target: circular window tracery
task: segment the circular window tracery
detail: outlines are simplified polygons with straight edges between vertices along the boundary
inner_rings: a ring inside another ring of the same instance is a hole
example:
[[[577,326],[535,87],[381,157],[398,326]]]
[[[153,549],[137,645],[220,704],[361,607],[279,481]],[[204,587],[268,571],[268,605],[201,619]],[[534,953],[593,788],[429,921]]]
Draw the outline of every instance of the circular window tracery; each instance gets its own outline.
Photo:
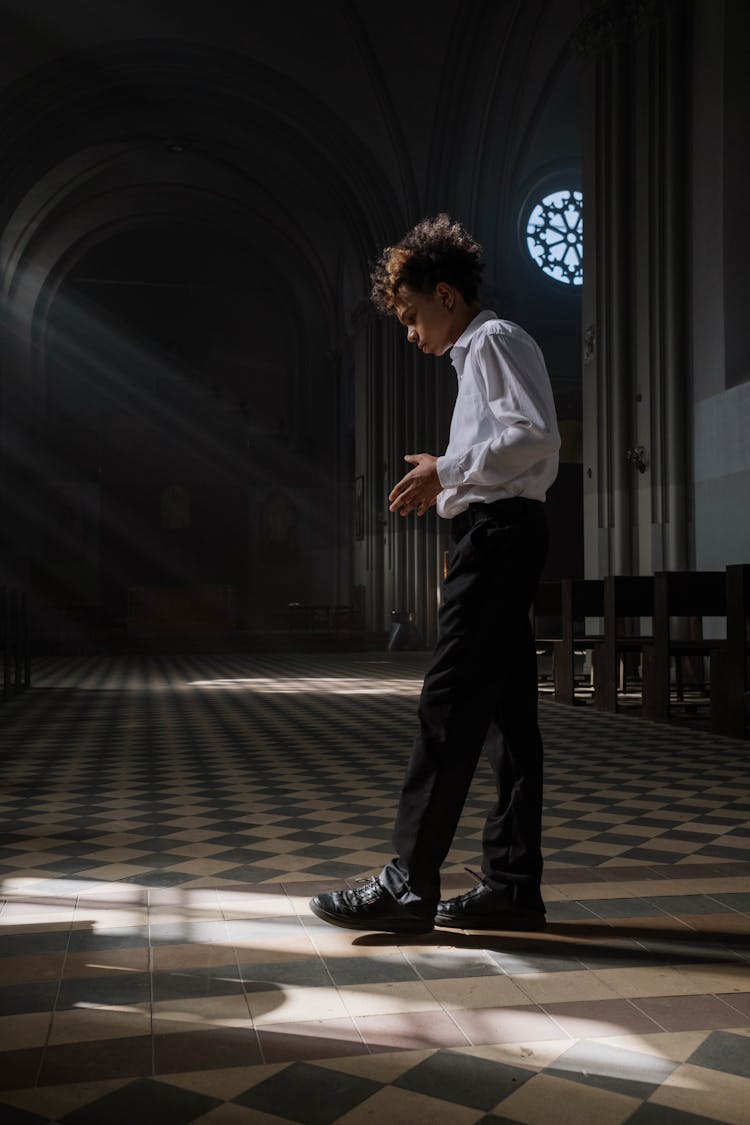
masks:
[[[582,260],[583,256],[582,232],[583,226],[583,197],[581,191],[561,190],[545,196],[531,211],[526,226],[526,241],[529,254],[543,272],[558,282],[569,285],[581,285],[583,278]]]

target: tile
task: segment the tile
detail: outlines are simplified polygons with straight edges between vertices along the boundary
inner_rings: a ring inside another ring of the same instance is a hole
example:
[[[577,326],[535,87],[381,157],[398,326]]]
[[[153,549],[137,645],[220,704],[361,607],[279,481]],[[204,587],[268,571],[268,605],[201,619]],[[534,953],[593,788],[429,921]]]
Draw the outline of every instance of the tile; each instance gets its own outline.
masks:
[[[694,983],[696,992],[731,994],[736,993],[741,994],[750,992],[750,964],[733,964],[719,963],[699,966],[690,965],[685,967],[683,971],[686,977]]]
[[[150,1034],[150,1005],[145,1005],[141,1008],[119,1008],[102,1005],[95,1007],[56,1011],[53,1016],[49,1039],[50,1045],[71,1044],[97,1042],[101,1040],[121,1040]]]
[[[20,1012],[0,1017],[0,1051],[13,1053],[19,1049],[41,1047],[46,1042],[51,1022],[51,1012],[47,1010],[38,1012]]]
[[[733,1009],[750,1018],[750,992],[744,993],[733,993],[727,994],[717,993],[717,998],[723,1001]]]
[[[686,995],[695,994],[706,990],[701,988],[687,970],[680,970],[664,966],[654,968],[595,969],[594,972],[598,979],[615,993],[628,998],[655,996]]]
[[[596,915],[585,904],[578,901],[561,901],[546,903],[548,925],[552,923],[574,921],[595,921]]]
[[[38,905],[15,902],[6,902],[2,915],[2,927],[22,927],[26,929],[33,926],[42,925],[51,928],[59,928],[64,925],[69,925],[73,918],[74,911],[73,907],[60,908],[46,907]]]
[[[277,917],[286,915],[293,916],[295,912],[292,900],[284,893],[272,894],[268,892],[220,890],[217,895],[224,918],[228,920],[258,917]]]
[[[466,1054],[443,1049],[406,1072],[392,1083],[395,1087],[412,1091],[477,1109],[489,1110],[498,1102],[522,1086],[535,1072],[514,1066]]]
[[[418,980],[416,971],[403,954],[397,952],[393,954],[385,954],[375,957],[332,957],[322,959],[336,986],[356,985]]]
[[[367,1054],[368,1050],[358,1024],[347,1018],[331,1020],[312,1020],[263,1025],[258,1028],[258,1036],[263,1057],[266,1062],[282,1062]]]
[[[40,1085],[55,1085],[63,1083],[83,1082],[108,1078],[147,1075],[151,1073],[152,1058],[150,1034],[124,1039],[109,1039],[96,1042],[95,1048],[88,1042],[68,1043],[49,1046],[45,1053],[38,1081]]]
[[[578,1082],[645,1100],[672,1072],[678,1064],[651,1054],[613,1046],[600,1040],[581,1040],[558,1057],[545,1073],[551,1074]]]
[[[193,1120],[193,1125],[286,1125],[285,1119],[273,1114],[267,1114],[261,1111],[246,1108],[234,1103],[223,1103],[201,1116]]]
[[[547,882],[557,886],[561,884],[595,882],[603,882],[606,876],[606,870],[598,867],[592,868],[577,867],[551,866],[548,863],[545,867],[545,873],[542,884],[543,891]],[[615,823],[619,819],[614,817]]]
[[[529,998],[515,982],[507,977],[499,976],[464,977],[453,980],[431,980],[426,983],[431,995],[447,1009],[464,1009],[523,1005],[529,1002]]]
[[[160,1079],[182,1089],[187,1089],[219,1098],[232,1098],[244,1092],[284,1068],[287,1063],[257,1064],[246,1066],[231,1066],[227,1068],[204,1069],[160,1074]]]
[[[646,1102],[637,1109],[632,1117],[628,1118],[627,1125],[706,1125],[715,1119],[708,1119],[704,1116],[698,1116],[681,1109],[672,1109],[667,1106],[658,1105],[651,1102]]]
[[[241,993],[230,995],[193,997],[155,1002],[152,1006],[152,1018],[154,1034],[167,1034],[192,1030],[199,1031],[217,1027],[228,1028],[251,1028],[253,1023],[247,1003],[247,997]]]
[[[192,943],[205,944],[218,943],[230,946],[231,940],[227,924],[223,920],[218,920],[184,917],[165,911],[160,911],[150,918],[149,942],[154,946]]]
[[[441,1011],[409,1013],[408,1019],[395,1015],[373,1015],[357,1017],[355,1023],[370,1050],[406,1050],[433,1047],[461,1046],[471,1041],[461,1028],[455,1013],[449,1015]]]
[[[329,1060],[319,1059],[316,1064],[346,1073],[370,1078],[383,1084],[392,1082],[416,1065],[434,1054],[434,1049],[389,1052],[384,1051],[352,1057],[335,1058]]]
[[[22,956],[46,953],[64,953],[67,947],[70,934],[69,928],[61,929],[53,925],[48,927],[44,926],[32,929],[18,926],[16,932],[12,932],[13,927],[6,927],[3,923],[0,927],[0,958],[5,958],[9,956]]]
[[[650,896],[644,900],[662,911],[678,915],[711,914],[716,913],[716,899],[706,894],[695,894],[691,895],[679,894],[674,895]]]
[[[411,966],[422,979],[429,980],[453,979],[465,977],[494,976],[502,972],[502,964],[493,958],[493,954],[480,949],[445,949],[432,952],[428,949],[410,951],[406,955]]]
[[[570,1002],[553,1004],[545,1003],[543,1007],[546,1014],[554,1019],[556,1025],[573,1038],[588,1038],[614,1035],[628,1031],[632,1033],[649,1033],[664,1029],[657,1020],[628,1000],[622,999],[615,1000]]]
[[[713,897],[722,905],[729,909],[745,913],[750,912],[750,892],[742,891],[738,888],[736,893],[731,893],[730,889],[726,888],[728,893],[713,893]],[[713,891],[721,891],[720,887],[714,887]]]
[[[474,1125],[482,1116],[481,1111],[459,1106],[454,1103],[406,1090],[398,1090],[392,1087],[385,1087],[374,1094],[355,1109],[341,1117],[336,1125],[379,1125],[386,1121],[391,1125],[412,1125],[418,1121],[428,1122],[432,1125]]]
[[[277,953],[295,953],[299,955],[313,955],[315,950],[309,934],[297,920],[288,919],[285,924],[272,924],[269,920],[235,920],[227,922],[229,933],[229,939],[237,952],[238,959],[246,961],[259,950],[264,952],[263,961],[275,961]]]
[[[727,1125],[747,1125],[747,1108],[750,1103],[750,1080],[721,1072],[687,1064],[680,1065],[651,1097],[651,1102],[657,1105],[670,1107],[675,1110],[704,1116],[713,1122],[721,1122]]]
[[[105,1121],[110,1125],[132,1125],[133,1121],[150,1119],[159,1121],[159,1125],[183,1125],[218,1105],[217,1100],[191,1091],[183,1091],[148,1077],[134,1081],[66,1115],[64,1119],[65,1125],[99,1125]]]
[[[512,1007],[497,1009],[474,1009],[452,1010],[450,1014],[452,1019],[471,1044],[480,1045],[559,1039],[561,1035],[561,1029],[556,1022],[540,1008],[535,1006],[529,1006],[524,1008]],[[460,1046],[460,1043],[446,1044]]]
[[[607,877],[597,881],[587,882],[561,888],[567,897],[589,905],[593,913],[595,907],[600,916],[622,917],[639,916],[648,912],[642,909],[633,914],[633,905],[657,887],[661,890],[664,884],[644,879],[644,871],[641,867],[639,878],[622,881],[622,868],[618,868],[615,882],[613,869],[601,869],[607,872]]]
[[[676,1062],[685,1062],[704,1041],[709,1033],[702,1031],[688,1031],[686,1032],[663,1032],[634,1035],[624,1035],[602,1038],[600,1042],[640,1053],[642,1052]]]
[[[722,913],[693,916],[689,917],[689,924],[692,930],[720,935],[721,939],[734,935],[744,936],[746,947],[750,936],[750,927],[746,916],[739,913],[726,913]]]
[[[148,949],[145,945],[139,948],[118,948],[68,952],[65,960],[64,971],[60,974],[65,978],[81,978],[111,974],[147,973],[149,969],[149,956]]]
[[[566,972],[584,969],[584,965],[580,959],[580,947],[541,941],[529,945],[525,950],[522,942],[508,950],[489,950],[489,956],[505,974],[512,975],[548,972]]]
[[[159,1003],[167,1000],[205,998],[236,995],[242,995],[243,985],[236,962],[228,964],[185,969],[167,970],[152,973],[151,980],[153,1003]]]
[[[61,981],[57,1001],[57,1010],[95,1005],[99,1006],[118,1007],[149,1003],[151,998],[151,984],[149,974],[145,972],[111,970],[106,973],[93,976],[65,978]]]
[[[590,1001],[613,999],[618,996],[618,992],[601,978],[601,974],[593,971],[581,970],[560,973],[556,972],[527,974],[513,974],[510,979],[530,1001],[544,1004],[562,1002],[569,1000]]]
[[[734,1010],[726,1003],[714,996],[705,995],[701,996],[676,996],[648,998],[633,1000],[637,1007],[664,1030],[669,1031],[700,1029],[709,1030],[736,1026],[736,1016]]]
[[[331,987],[332,983],[331,974],[326,965],[318,958],[290,959],[285,961],[270,963],[256,962],[244,963],[239,966],[239,972],[246,991],[266,991],[270,988],[284,989],[296,986],[321,987]]]
[[[58,951],[53,953],[0,957],[0,992],[4,986],[27,982],[56,981],[61,974],[65,955],[63,951]]]
[[[122,926],[101,928],[94,930],[87,928],[78,929],[74,927],[70,934],[69,955],[85,952],[97,952],[148,948],[148,927],[144,925],[132,925],[128,924]]]
[[[208,944],[197,942],[189,943],[155,945],[150,952],[154,972],[174,972],[193,969],[221,967],[231,963],[236,964],[232,947],[219,942]]]
[[[38,1087],[25,1090],[7,1091],[0,1095],[0,1101],[3,1105],[3,1119],[5,1125],[7,1108],[10,1105],[39,1116],[44,1121],[60,1119],[69,1113],[113,1091],[118,1090],[127,1083],[128,1079],[113,1079],[113,1080],[84,1083],[68,1083],[57,1086]]]
[[[440,1002],[424,982],[413,980],[402,982],[371,983],[360,985],[348,985],[339,989],[339,995],[349,1015],[354,1017],[372,1015],[436,1011],[440,1010]]]
[[[556,1125],[578,1125],[582,1122],[594,1122],[598,1125],[622,1125],[638,1107],[639,1101],[635,1098],[619,1093],[582,1085],[549,1074],[540,1074],[535,1076],[498,1105],[497,1112],[503,1116],[526,1125],[537,1125],[542,1121],[554,1121]]]
[[[361,1076],[346,1075],[316,1066],[307,1062],[296,1062],[282,1072],[269,1078],[233,1099],[238,1104],[298,1121],[304,1121],[306,1125],[330,1125],[380,1089],[379,1084]]]
[[[686,1061],[691,1065],[703,1067],[736,1075],[750,1080],[750,1044],[747,1037],[721,1031],[713,1031]]]
[[[254,1029],[229,1028],[216,1028],[203,1031],[180,1032],[154,1036],[154,1072],[161,1075],[184,1071],[195,1071],[209,1066],[217,1068],[248,1067],[262,1062],[259,1042]]]
[[[341,994],[334,988],[308,988],[290,987],[248,992],[246,999],[255,1025],[259,1027],[268,1023],[293,1022],[318,1019],[322,1020],[344,1018],[349,1015]]]
[[[0,1051],[0,1090],[12,1090],[35,1086],[43,1056],[43,1050],[41,1046]]]
[[[43,979],[37,982],[26,982],[16,985],[5,985],[0,988],[0,1017],[13,1016],[22,1013],[45,1012],[51,1013],[54,1006],[59,986],[56,979]]]

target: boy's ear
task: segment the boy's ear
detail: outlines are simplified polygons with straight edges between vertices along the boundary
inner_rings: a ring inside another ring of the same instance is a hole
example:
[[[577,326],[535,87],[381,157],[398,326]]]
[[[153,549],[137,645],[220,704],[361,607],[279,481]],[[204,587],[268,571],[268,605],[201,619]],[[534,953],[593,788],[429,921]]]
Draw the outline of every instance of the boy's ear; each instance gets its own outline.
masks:
[[[441,304],[447,311],[451,311],[455,302],[455,296],[452,287],[445,283],[439,283],[436,288],[437,294]]]

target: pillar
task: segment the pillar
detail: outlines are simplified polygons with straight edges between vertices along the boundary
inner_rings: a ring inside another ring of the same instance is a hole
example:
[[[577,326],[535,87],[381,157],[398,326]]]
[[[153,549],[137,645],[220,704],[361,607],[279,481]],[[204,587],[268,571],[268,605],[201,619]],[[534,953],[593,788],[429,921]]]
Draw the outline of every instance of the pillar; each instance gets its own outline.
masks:
[[[608,573],[647,574],[660,569],[681,569],[689,565],[689,505],[687,449],[688,401],[686,287],[687,187],[684,145],[687,125],[686,29],[688,5],[681,0],[594,0],[586,5],[576,36],[584,74],[583,192],[585,201],[583,310],[584,518],[586,576],[596,578]]]

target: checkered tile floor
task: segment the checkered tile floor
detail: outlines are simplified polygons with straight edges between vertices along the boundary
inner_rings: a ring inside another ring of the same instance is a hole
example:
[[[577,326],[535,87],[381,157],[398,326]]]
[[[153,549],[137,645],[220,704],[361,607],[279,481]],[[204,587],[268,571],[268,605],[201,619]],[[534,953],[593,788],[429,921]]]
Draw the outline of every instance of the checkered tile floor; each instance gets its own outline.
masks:
[[[409,939],[330,928],[309,913],[309,894],[378,869],[390,855],[390,831],[426,658],[419,654],[259,658],[235,655],[52,660],[36,667],[32,692],[0,707],[3,777],[0,793],[0,1120],[4,1122],[237,1123],[492,1122],[663,1125],[750,1122],[750,807],[746,743],[545,702],[541,710],[547,757],[545,852],[549,928],[536,936],[447,932]],[[477,866],[484,811],[492,799],[489,772],[480,766],[445,872],[446,890],[468,886],[464,865]]]

